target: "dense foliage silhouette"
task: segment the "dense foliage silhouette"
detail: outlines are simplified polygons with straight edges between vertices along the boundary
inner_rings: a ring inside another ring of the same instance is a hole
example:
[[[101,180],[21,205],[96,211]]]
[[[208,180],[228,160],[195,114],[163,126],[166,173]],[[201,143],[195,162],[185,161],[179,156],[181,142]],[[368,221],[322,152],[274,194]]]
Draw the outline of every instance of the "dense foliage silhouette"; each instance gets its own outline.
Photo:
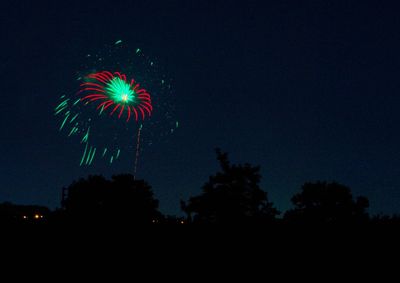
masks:
[[[135,180],[133,176],[128,174],[112,176],[112,180],[107,180],[101,176],[90,176],[86,179],[82,179],[72,184],[64,190],[64,196],[62,202],[62,206],[64,213],[66,219],[75,221],[100,222],[104,223],[111,222],[121,222],[140,224],[146,224],[156,222],[161,218],[161,214],[158,210],[158,201],[154,198],[153,193],[149,184],[142,180]]]
[[[260,171],[260,167],[248,164],[240,165],[231,165],[228,158],[228,154],[216,149],[217,157],[220,164],[221,171],[210,177],[203,187],[203,193],[198,196],[190,198],[187,203],[181,202],[182,210],[187,213],[189,222],[198,223],[244,223],[273,221],[278,214],[277,210],[272,203],[268,201],[267,193],[261,189],[259,185],[261,178]]]
[[[315,224],[330,223],[351,223],[358,222],[358,223],[367,221],[369,216],[366,210],[369,206],[369,202],[367,198],[361,196],[354,200],[349,188],[337,183],[318,182],[314,183],[305,183],[302,187],[300,192],[292,197],[292,203],[294,204],[295,208],[286,212],[284,217],[286,221],[297,223],[311,223]]]

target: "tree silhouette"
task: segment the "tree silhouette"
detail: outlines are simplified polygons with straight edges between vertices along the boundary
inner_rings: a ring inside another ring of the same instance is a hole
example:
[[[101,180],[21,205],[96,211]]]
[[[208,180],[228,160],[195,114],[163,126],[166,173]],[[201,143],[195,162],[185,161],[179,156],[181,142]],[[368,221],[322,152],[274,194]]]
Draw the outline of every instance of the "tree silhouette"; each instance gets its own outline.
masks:
[[[104,203],[107,198],[107,195],[111,190],[110,182],[106,180],[103,176],[99,176],[90,176],[86,179],[82,179],[75,181],[67,188],[63,190],[62,206],[69,217],[82,220],[99,219],[104,217]]]
[[[111,181],[112,190],[111,199],[106,203],[110,205],[109,210],[130,220],[139,223],[150,223],[154,222],[160,218],[161,214],[158,210],[159,202],[155,199],[150,185],[143,180],[135,180],[133,175],[127,174],[117,175],[112,177],[112,183]]]
[[[259,188],[259,184],[261,179],[260,168],[252,166],[248,164],[240,165],[231,165],[228,158],[228,154],[218,149],[216,151],[218,160],[222,171],[210,177],[203,187],[203,194],[189,199],[188,203],[181,202],[182,209],[188,216],[188,220],[197,223],[245,223],[266,221],[270,221],[274,220],[278,212],[268,200],[267,193]]]
[[[119,222],[140,224],[153,223],[162,216],[158,209],[158,200],[154,199],[153,193],[150,186],[144,180],[135,180],[132,175],[126,174],[113,176],[111,181],[107,180],[102,176],[90,176],[86,179],[81,179],[75,182],[65,189],[62,205],[66,216],[68,220],[88,222],[103,223]]]
[[[369,205],[369,200],[365,197],[359,197],[353,201],[353,197],[349,188],[343,185],[336,183],[317,182],[315,183],[305,183],[302,187],[300,192],[292,197],[292,203],[294,204],[295,208],[286,212],[284,217],[286,221],[297,223],[350,223],[368,221],[368,215],[366,211]]]

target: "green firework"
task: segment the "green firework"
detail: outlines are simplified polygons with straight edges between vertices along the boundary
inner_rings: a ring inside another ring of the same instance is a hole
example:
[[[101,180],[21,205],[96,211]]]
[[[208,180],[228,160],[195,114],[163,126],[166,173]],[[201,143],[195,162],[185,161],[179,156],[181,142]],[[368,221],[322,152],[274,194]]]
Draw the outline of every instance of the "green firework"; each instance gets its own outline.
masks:
[[[135,92],[127,82],[117,77],[116,77],[110,81],[105,88],[105,89],[109,95],[110,98],[116,103],[127,103],[125,104],[131,103],[135,100],[136,94]]]

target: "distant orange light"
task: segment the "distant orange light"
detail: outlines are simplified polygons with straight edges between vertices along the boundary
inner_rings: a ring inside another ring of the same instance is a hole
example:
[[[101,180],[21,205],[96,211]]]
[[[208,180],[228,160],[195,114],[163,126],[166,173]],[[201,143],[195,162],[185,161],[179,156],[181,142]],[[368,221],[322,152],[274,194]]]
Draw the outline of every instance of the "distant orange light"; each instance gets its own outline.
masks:
[[[25,215],[24,214],[23,219],[27,219],[27,216]]]
[[[35,219],[39,219],[40,217],[40,215],[39,214],[35,214],[34,217]]]
[[[182,221],[180,221],[181,224],[185,224],[184,223],[183,219]]]

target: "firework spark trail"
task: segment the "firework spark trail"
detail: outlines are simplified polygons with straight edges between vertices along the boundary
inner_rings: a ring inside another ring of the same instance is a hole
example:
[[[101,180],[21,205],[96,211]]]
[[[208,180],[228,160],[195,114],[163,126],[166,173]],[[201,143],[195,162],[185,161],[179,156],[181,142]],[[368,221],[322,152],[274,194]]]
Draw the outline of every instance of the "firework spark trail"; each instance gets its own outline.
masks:
[[[138,160],[139,156],[140,143],[140,139],[141,131],[143,125],[141,124],[138,130],[137,140],[136,151],[135,161],[134,170],[134,180],[136,180],[136,176]]]

